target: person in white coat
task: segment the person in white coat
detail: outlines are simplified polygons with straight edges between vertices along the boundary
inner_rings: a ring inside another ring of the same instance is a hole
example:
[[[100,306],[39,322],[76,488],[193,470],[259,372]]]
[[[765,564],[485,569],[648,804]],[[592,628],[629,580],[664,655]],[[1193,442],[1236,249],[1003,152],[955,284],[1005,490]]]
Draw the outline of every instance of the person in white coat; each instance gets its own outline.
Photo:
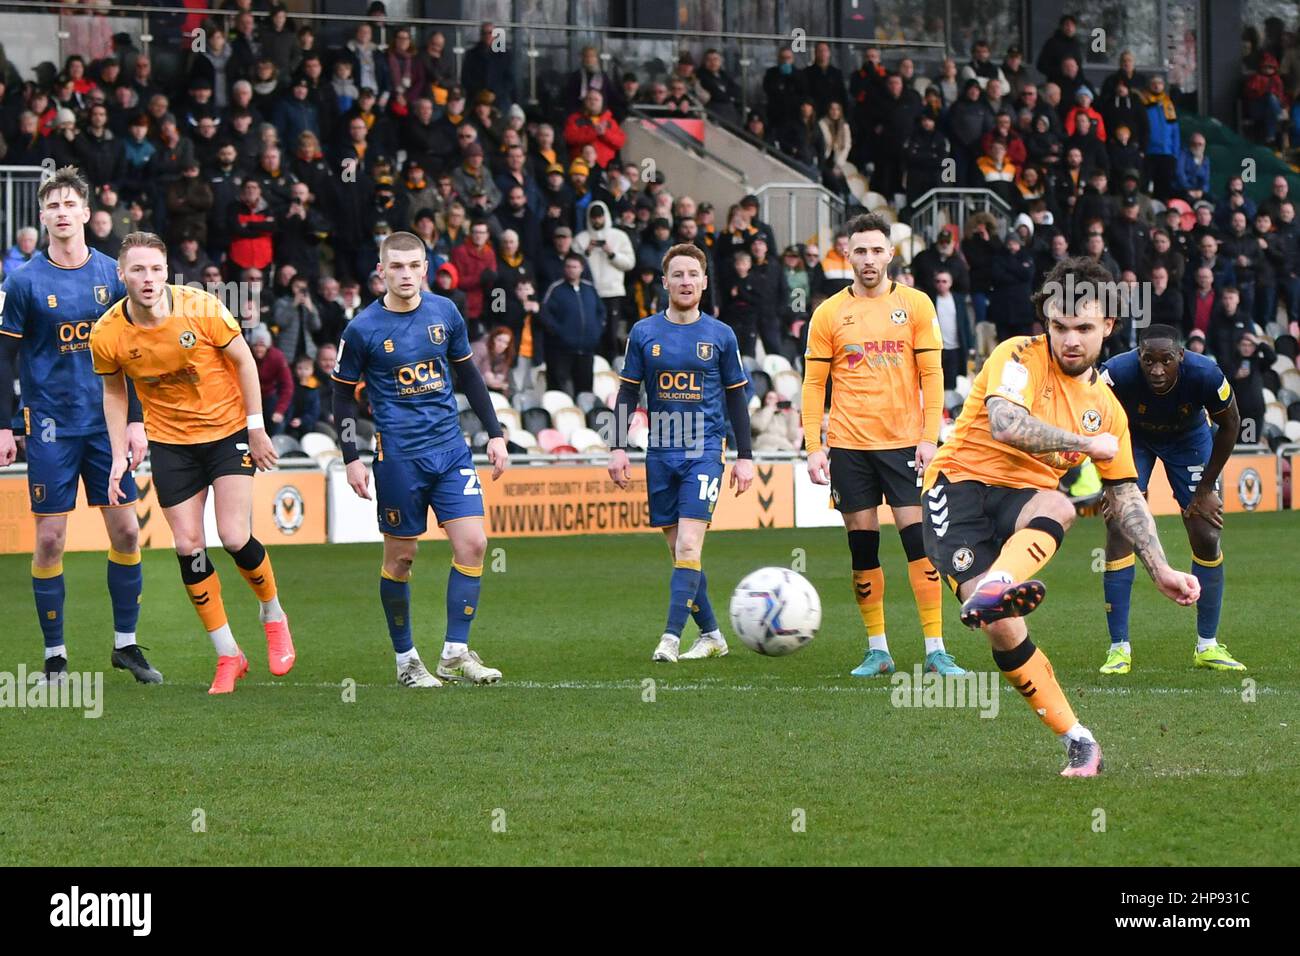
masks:
[[[625,274],[635,267],[636,259],[630,236],[612,224],[608,208],[604,202],[598,200],[590,203],[586,212],[587,228],[577,234],[573,242],[573,249],[586,258],[594,286],[605,307],[607,320],[601,350],[607,359],[621,353],[629,329],[624,313],[625,289]]]

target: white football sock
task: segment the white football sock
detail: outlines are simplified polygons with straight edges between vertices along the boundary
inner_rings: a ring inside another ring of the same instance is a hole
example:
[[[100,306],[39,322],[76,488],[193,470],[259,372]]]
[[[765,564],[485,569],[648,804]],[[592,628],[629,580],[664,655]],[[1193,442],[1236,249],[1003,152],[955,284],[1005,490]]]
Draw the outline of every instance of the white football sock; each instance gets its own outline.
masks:
[[[441,659],[445,661],[453,659],[468,653],[468,643],[445,641],[441,653]]]
[[[977,584],[977,589],[982,587],[991,582],[996,581],[1007,584],[1014,583],[1014,580],[1010,574],[1004,571],[1000,571],[992,568]]]
[[[136,635],[134,632],[128,633],[114,631],[114,649],[121,649],[136,644]]]
[[[215,630],[209,631],[209,635],[219,656],[237,656],[240,652],[228,623]]]
[[[1198,635],[1196,650],[1198,653],[1217,645],[1217,637],[1203,638]]]
[[[716,628],[712,630],[701,634],[701,638],[719,641],[724,640],[720,629]]]
[[[868,637],[869,650],[877,650],[889,653],[886,634]]]
[[[261,623],[266,623],[279,621],[284,619],[284,613],[279,602],[278,595],[267,601],[260,602],[260,609],[259,618]]]
[[[1068,747],[1069,742],[1075,740],[1088,740],[1095,743],[1095,739],[1089,730],[1080,723],[1076,721],[1074,725],[1061,736],[1062,742]]]
[[[398,667],[401,668],[412,662],[419,659],[418,651],[413,647],[409,651],[395,653]]]
[[[1111,650],[1119,649],[1127,654],[1131,654],[1131,646],[1129,641],[1121,641],[1123,642],[1111,643]]]
[[[945,651],[945,645],[942,637],[934,638],[926,637],[924,640],[926,654],[928,655],[937,651],[940,652]]]
[[[44,659],[48,660],[53,657],[58,656],[67,657],[66,646],[62,644],[55,647],[46,647],[44,651]]]

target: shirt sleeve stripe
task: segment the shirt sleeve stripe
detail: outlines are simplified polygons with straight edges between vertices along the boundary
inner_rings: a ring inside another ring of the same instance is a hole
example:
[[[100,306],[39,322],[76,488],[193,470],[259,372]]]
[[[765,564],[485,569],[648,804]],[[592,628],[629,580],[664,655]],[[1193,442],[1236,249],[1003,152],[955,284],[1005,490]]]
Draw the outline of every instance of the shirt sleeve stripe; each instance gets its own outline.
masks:
[[[623,381],[632,384],[640,384],[642,380],[636,379],[632,379],[619,375],[618,377]]]
[[[473,354],[472,352],[460,358],[452,358],[452,361],[457,363],[465,361],[472,358]]]
[[[11,337],[18,338],[23,338],[22,333],[17,333],[1,329],[0,328],[0,333]]]
[[[805,356],[806,361],[830,362],[833,360],[829,357],[825,357]]]
[[[354,385],[359,384],[359,380],[347,380],[342,378],[337,375],[332,373],[330,378],[334,381],[348,385]]]
[[[739,382],[724,386],[728,390],[744,386],[744,385],[748,384],[748,380],[746,379]]]

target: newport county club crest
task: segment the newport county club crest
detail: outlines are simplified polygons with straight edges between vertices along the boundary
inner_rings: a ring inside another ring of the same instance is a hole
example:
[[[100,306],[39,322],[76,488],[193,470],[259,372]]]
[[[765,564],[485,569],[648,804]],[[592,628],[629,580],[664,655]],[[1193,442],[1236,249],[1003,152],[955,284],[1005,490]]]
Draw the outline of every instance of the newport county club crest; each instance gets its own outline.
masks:
[[[107,306],[110,301],[109,291],[107,285],[96,285],[94,289],[95,300],[98,305],[103,306]]]
[[[890,317],[892,322],[897,325],[901,325],[906,323],[908,318],[907,312],[903,309],[894,309]]]
[[[711,360],[713,355],[713,344],[706,342],[697,342],[696,347],[697,355],[700,360],[707,362]]]
[[[1258,472],[1252,468],[1245,468],[1238,481],[1238,493],[1243,508],[1247,511],[1254,511],[1258,506],[1262,497],[1262,483]]]
[[[273,510],[274,523],[283,534],[292,535],[303,525],[305,505],[304,500],[300,490],[290,484],[280,489],[275,495]]]
[[[187,329],[180,334],[179,341],[180,345],[185,349],[189,349],[195,346],[197,339],[193,331]]]
[[[1081,415],[1081,423],[1083,430],[1087,433],[1092,434],[1098,432],[1102,425],[1102,418],[1100,412],[1094,409],[1088,409]]]
[[[952,565],[955,571],[962,573],[969,569],[973,565],[974,559],[973,551],[968,547],[963,547],[954,553],[952,560]]]
[[[428,326],[428,332],[431,340],[434,345],[442,345],[446,339],[446,332],[444,324],[436,324]]]

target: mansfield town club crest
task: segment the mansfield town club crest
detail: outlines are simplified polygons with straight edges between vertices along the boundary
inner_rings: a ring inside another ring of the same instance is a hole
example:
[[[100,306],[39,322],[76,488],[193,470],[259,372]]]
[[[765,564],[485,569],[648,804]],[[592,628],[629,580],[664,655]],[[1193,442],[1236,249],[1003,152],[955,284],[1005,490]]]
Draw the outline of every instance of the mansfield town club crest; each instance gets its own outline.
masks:
[[[34,484],[32,487],[32,495],[33,499],[36,503],[40,503],[44,502],[46,494],[45,486],[42,484]]]
[[[180,344],[185,349],[193,348],[197,340],[195,334],[190,330],[186,330],[180,334],[179,340]]]
[[[1252,468],[1245,468],[1241,474],[1238,484],[1238,493],[1243,508],[1248,511],[1254,511],[1258,506],[1262,497],[1262,483],[1258,472]]]
[[[442,345],[446,337],[445,325],[439,324],[427,326],[430,338],[433,344],[438,345]]]
[[[706,362],[711,360],[713,353],[713,347],[712,343],[704,342],[697,342],[696,347],[697,355],[699,359]]]
[[[388,525],[395,527],[400,524],[400,510],[393,508],[387,508],[385,511],[385,520]]]
[[[94,287],[94,292],[96,303],[102,306],[107,306],[110,300],[108,287],[105,285],[98,285]]]
[[[897,325],[901,325],[907,323],[908,315],[906,311],[902,309],[897,309],[892,312],[890,317],[892,322]]]

